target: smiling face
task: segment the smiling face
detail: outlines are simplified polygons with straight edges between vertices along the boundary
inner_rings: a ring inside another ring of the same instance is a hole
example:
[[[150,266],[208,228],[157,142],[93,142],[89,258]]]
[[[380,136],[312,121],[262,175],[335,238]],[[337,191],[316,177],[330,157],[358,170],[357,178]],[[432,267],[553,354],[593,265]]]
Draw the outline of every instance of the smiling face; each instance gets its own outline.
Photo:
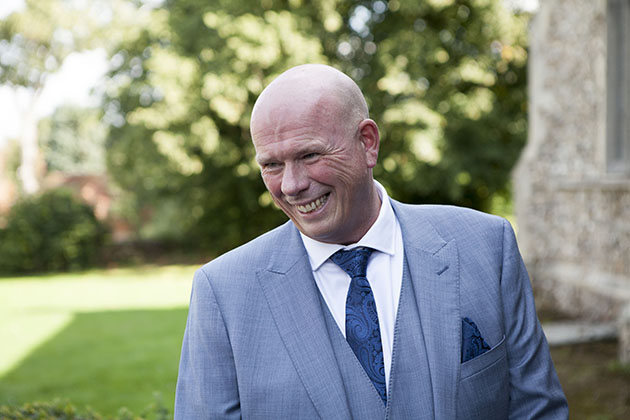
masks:
[[[258,100],[252,116],[251,132],[263,180],[274,201],[305,235],[322,242],[348,244],[356,242],[367,232],[378,216],[380,201],[372,179],[372,169],[376,163],[379,142],[378,129],[372,120],[367,119],[367,108],[358,88],[348,77],[326,66],[301,66],[282,75],[268,87]],[[357,91],[360,98],[357,105]]]

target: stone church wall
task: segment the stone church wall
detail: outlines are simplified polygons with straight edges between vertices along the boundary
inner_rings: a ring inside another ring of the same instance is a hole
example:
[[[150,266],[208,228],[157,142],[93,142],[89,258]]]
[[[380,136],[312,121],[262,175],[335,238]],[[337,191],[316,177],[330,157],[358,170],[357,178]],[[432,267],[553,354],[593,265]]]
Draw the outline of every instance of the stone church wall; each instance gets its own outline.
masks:
[[[608,173],[606,165],[606,57],[607,37],[606,0],[543,0],[530,28],[529,113],[529,134],[528,143],[514,172],[514,181],[519,244],[535,288],[539,305],[552,305],[571,314],[590,319],[615,319],[630,300],[630,177]]]

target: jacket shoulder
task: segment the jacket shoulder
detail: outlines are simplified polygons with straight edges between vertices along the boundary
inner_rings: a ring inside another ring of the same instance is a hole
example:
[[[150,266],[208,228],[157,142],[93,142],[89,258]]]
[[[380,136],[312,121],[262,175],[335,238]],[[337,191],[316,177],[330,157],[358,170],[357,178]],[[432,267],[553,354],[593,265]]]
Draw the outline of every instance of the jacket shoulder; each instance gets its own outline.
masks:
[[[395,206],[398,210],[398,216],[408,222],[420,221],[424,221],[432,225],[435,230],[446,240],[457,238],[462,236],[479,235],[486,235],[494,233],[502,236],[505,225],[509,226],[509,222],[504,218],[468,208],[448,205],[415,205],[396,203]]]

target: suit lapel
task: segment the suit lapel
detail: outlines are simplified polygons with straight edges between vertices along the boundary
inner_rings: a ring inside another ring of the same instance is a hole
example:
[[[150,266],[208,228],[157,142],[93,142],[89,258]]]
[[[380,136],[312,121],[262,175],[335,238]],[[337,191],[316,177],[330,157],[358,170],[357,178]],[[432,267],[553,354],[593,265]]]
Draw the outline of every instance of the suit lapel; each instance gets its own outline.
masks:
[[[426,219],[419,216],[418,208],[412,209],[393,200],[392,204],[401,225],[405,254],[420,315],[430,372],[435,412],[435,419],[450,419],[456,416],[456,399],[460,358],[461,336],[461,318],[459,304],[459,273],[457,248],[454,239],[447,243]]]
[[[267,269],[257,273],[264,294],[281,337],[301,380],[321,419],[346,419],[351,417],[338,367],[327,330],[317,287],[313,277],[307,254],[297,230],[291,223],[287,223],[279,233],[278,243],[283,245],[274,252]]]

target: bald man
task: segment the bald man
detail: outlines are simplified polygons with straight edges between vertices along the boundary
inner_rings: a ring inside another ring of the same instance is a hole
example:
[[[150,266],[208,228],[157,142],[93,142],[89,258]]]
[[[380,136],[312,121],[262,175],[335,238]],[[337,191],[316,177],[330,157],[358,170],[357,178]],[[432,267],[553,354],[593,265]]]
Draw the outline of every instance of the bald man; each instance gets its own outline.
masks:
[[[284,72],[265,89],[253,107],[251,133],[262,178],[275,203],[291,221],[206,264],[195,275],[179,371],[175,408],[176,420],[248,418],[252,419],[568,419],[567,408],[536,313],[529,280],[509,224],[500,218],[457,207],[402,204],[388,197],[386,190],[371,176],[377,161],[380,140],[377,124],[369,118],[367,105],[357,85],[343,73],[324,65],[302,65]]]

